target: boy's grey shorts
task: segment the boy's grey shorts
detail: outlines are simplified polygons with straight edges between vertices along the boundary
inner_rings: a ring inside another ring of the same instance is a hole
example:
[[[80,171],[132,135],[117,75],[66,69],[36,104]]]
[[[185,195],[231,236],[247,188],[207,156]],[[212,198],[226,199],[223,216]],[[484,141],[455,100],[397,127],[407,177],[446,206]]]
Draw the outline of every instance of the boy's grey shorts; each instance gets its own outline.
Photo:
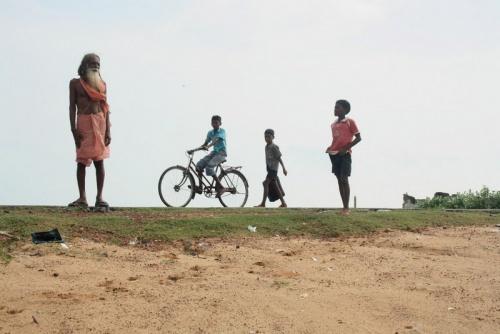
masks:
[[[223,151],[219,152],[215,152],[213,151],[199,161],[196,165],[197,169],[200,170],[206,169],[206,174],[209,176],[214,176],[215,174],[215,167],[219,164],[226,160],[227,156],[227,154]]]

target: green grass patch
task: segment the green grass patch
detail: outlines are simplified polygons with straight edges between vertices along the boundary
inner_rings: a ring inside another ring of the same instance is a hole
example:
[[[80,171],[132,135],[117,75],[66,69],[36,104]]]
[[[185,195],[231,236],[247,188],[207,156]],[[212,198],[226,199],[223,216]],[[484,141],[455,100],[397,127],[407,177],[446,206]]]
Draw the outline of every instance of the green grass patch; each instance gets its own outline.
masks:
[[[104,214],[49,207],[1,207],[0,212],[0,230],[9,232],[24,241],[28,241],[32,232],[49,230],[57,227],[64,238],[81,237],[95,240],[122,244],[136,238],[143,241],[158,240],[166,242],[170,241],[220,237],[224,238],[244,236],[250,237],[279,235],[286,236],[303,236],[315,238],[326,238],[366,234],[385,229],[394,229],[414,231],[427,227],[481,225],[492,225],[500,223],[500,215],[483,212],[448,212],[440,210],[422,210],[406,211],[398,210],[386,212],[362,211],[353,211],[350,216],[339,216],[335,210],[305,209],[211,209],[124,208]],[[9,258],[9,249],[15,240],[0,238],[0,260],[6,262]],[[252,233],[247,230],[248,225],[257,226],[257,233]]]

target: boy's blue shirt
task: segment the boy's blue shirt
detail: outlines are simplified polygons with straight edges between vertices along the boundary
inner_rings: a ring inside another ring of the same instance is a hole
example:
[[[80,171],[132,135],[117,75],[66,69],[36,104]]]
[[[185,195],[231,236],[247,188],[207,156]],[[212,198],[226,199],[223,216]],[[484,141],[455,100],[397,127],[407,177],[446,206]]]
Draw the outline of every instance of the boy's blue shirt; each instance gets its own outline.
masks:
[[[209,131],[207,135],[206,142],[207,143],[208,143],[212,141],[216,138],[220,138],[219,139],[215,145],[213,150],[217,153],[223,151],[227,153],[226,148],[226,134],[224,129],[220,128],[216,130],[214,129]]]

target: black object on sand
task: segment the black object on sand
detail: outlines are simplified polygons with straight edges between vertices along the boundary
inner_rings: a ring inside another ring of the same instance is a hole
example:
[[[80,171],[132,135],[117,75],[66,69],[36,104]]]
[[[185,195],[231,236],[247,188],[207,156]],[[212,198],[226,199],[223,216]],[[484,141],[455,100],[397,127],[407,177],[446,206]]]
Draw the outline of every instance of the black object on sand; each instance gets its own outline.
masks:
[[[64,242],[57,228],[52,230],[44,232],[36,232],[31,234],[32,238],[32,242],[36,244],[45,243],[49,243],[53,242],[58,243],[62,243]]]

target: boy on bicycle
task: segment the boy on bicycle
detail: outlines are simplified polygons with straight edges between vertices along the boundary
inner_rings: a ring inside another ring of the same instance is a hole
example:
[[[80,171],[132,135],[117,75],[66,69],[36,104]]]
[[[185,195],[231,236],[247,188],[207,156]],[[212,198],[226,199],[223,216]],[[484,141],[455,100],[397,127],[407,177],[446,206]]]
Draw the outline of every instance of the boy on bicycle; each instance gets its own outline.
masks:
[[[343,209],[341,214],[346,215],[350,214],[349,209],[350,188],[348,178],[351,173],[351,148],[361,141],[360,133],[354,120],[346,117],[351,108],[349,102],[345,100],[337,100],[334,109],[334,115],[338,118],[331,124],[332,138],[332,144],[325,150],[329,155],[332,165],[332,172],[336,175],[338,182],[339,190],[343,204]]]
[[[263,181],[263,185],[264,189],[262,202],[255,207],[265,207],[266,200],[268,196],[270,191],[270,187],[272,186],[276,192],[281,202],[280,207],[288,207],[283,197],[284,193],[278,178],[278,173],[279,165],[281,165],[283,172],[286,177],[287,171],[285,167],[281,157],[282,155],[278,146],[273,143],[274,137],[274,130],[270,129],[266,129],[264,134],[266,143],[265,150],[267,173],[266,179]]]
[[[215,173],[215,167],[227,159],[226,147],[226,137],[225,130],[221,128],[221,117],[217,115],[213,115],[211,120],[211,124],[213,129],[208,132],[205,142],[198,148],[200,149],[207,150],[213,146],[213,151],[200,160],[196,165],[197,172],[200,180],[204,169],[206,170],[206,174],[213,177],[216,183],[217,197],[219,197],[225,190]],[[188,152],[192,153],[194,150]]]

